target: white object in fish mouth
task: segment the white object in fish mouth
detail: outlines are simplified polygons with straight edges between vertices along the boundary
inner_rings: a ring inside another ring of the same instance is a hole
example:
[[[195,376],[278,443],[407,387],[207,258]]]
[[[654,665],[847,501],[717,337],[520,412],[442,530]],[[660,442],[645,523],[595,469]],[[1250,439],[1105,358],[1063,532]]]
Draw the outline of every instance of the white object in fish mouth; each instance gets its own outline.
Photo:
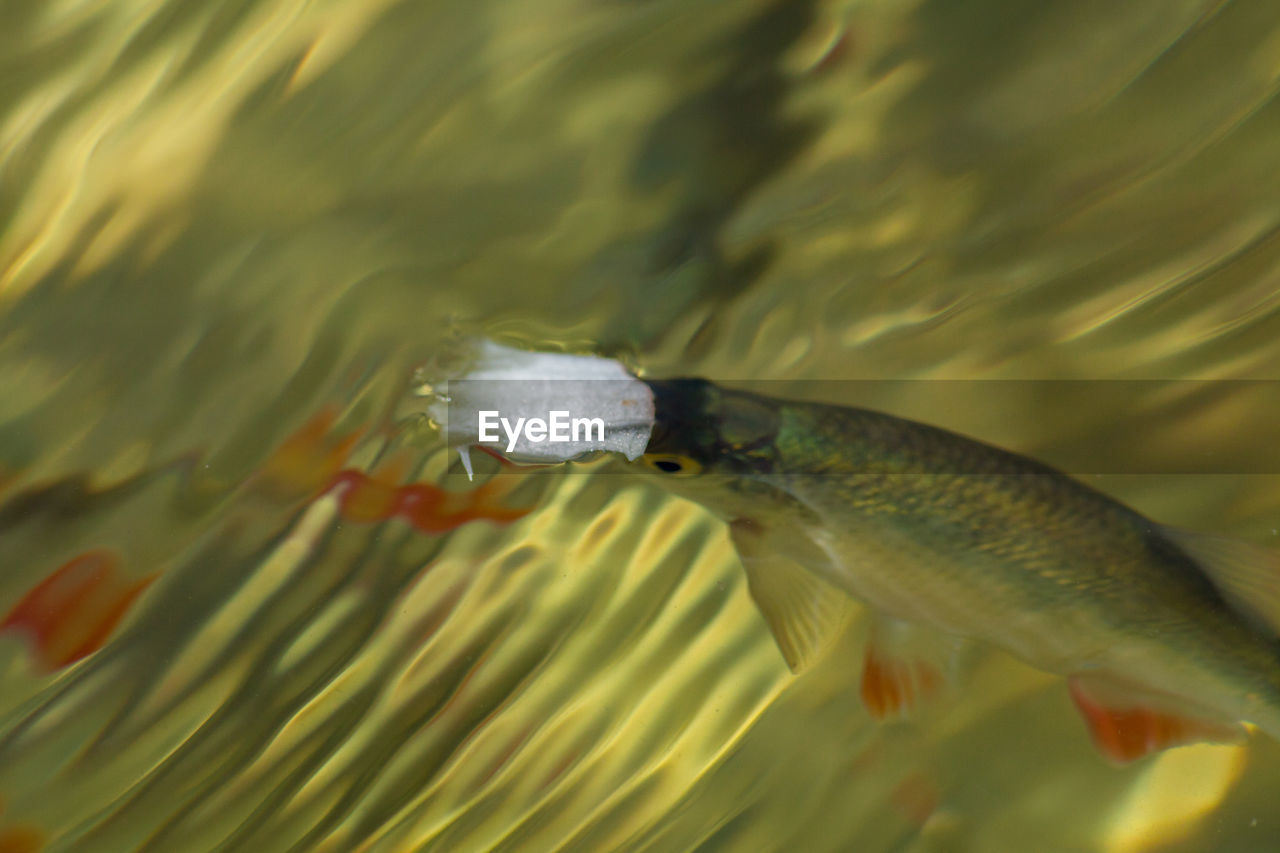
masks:
[[[475,357],[465,373],[444,383],[443,396],[427,406],[431,416],[443,426],[448,444],[462,450],[464,463],[470,471],[466,448],[477,445],[493,449],[512,461],[541,464],[567,462],[593,452],[615,452],[632,461],[644,453],[654,423],[654,404],[651,389],[614,360],[595,356],[530,352],[483,341],[477,345]]]

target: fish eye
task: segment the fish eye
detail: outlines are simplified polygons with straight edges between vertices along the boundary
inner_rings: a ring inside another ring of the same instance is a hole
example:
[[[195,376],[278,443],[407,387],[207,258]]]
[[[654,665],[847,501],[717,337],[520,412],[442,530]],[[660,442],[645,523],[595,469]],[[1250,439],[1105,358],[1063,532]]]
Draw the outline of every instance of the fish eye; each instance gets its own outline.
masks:
[[[698,473],[701,469],[697,462],[688,457],[672,454],[646,454],[643,458],[645,463],[650,467],[665,474],[680,476],[688,476]]]

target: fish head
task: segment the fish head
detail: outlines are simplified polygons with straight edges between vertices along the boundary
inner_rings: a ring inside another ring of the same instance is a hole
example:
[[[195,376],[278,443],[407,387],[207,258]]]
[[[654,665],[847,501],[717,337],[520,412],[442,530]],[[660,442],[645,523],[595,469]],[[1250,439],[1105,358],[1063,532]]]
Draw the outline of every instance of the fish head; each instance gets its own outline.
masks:
[[[669,490],[702,504],[724,518],[739,518],[783,498],[781,482],[783,471],[777,442],[782,423],[781,403],[746,392],[723,388],[703,379],[648,381],[654,396],[654,422],[648,445],[638,464],[662,479]]]
[[[646,465],[659,473],[686,477],[700,474],[745,475],[773,473],[777,462],[777,439],[781,423],[780,407],[777,402],[746,392],[723,388],[705,380],[679,379],[649,382],[654,398],[654,424],[643,459]]]

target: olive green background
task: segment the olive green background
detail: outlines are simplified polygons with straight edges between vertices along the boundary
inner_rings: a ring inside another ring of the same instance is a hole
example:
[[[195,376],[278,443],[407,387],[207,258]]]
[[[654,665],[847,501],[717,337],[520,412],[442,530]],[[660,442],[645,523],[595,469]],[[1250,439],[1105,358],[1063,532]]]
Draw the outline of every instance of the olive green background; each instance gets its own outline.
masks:
[[[432,455],[411,391],[416,366],[444,357],[457,334],[619,356],[653,375],[698,375],[891,409],[1088,472],[1088,459],[1140,460],[1143,473],[1091,479],[1161,521],[1278,542],[1280,480],[1247,467],[1255,453],[1272,472],[1279,401],[1270,380],[1280,379],[1280,8],[1263,0],[715,2],[704,0],[11,0],[0,35],[0,607],[88,548],[116,548],[131,576],[161,575],[102,653],[46,676],[13,634],[0,635],[0,821],[42,826],[53,850],[652,850],[1265,851],[1279,848],[1280,746],[1259,736],[1247,748],[1190,748],[1120,771],[1097,758],[1061,684],[996,656],[917,722],[875,727],[858,702],[859,625],[815,671],[792,679],[750,603],[723,529],[694,507],[620,478],[539,474],[540,511],[508,528],[473,524],[448,537],[427,537],[398,522],[359,526],[250,487],[273,447],[328,404],[340,407],[339,431],[367,427],[353,465],[403,447]],[[994,398],[966,383],[918,380],[1032,380]]]

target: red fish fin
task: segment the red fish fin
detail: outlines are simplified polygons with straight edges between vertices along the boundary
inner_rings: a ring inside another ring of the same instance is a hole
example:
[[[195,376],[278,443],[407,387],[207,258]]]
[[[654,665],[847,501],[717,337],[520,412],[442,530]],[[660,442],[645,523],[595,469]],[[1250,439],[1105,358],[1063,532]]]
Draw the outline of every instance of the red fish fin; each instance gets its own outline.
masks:
[[[861,686],[862,699],[869,713],[876,719],[908,714],[939,694],[947,683],[955,678],[966,643],[962,639],[948,637],[930,629],[877,615],[873,620],[866,650]]]
[[[1176,709],[1176,700],[1116,685],[1106,681],[1089,677],[1074,676],[1068,680],[1071,697],[1084,718],[1096,746],[1107,759],[1118,765],[1124,765],[1165,749],[1196,743],[1239,743],[1247,737],[1244,728],[1239,723],[1215,721]]]
[[[749,592],[769,627],[788,666],[794,672],[799,672],[811,665],[837,636],[853,606],[851,600],[841,591],[831,586],[807,569],[768,548],[762,537],[763,531],[753,522],[739,521],[730,525],[730,535],[747,575]]]

